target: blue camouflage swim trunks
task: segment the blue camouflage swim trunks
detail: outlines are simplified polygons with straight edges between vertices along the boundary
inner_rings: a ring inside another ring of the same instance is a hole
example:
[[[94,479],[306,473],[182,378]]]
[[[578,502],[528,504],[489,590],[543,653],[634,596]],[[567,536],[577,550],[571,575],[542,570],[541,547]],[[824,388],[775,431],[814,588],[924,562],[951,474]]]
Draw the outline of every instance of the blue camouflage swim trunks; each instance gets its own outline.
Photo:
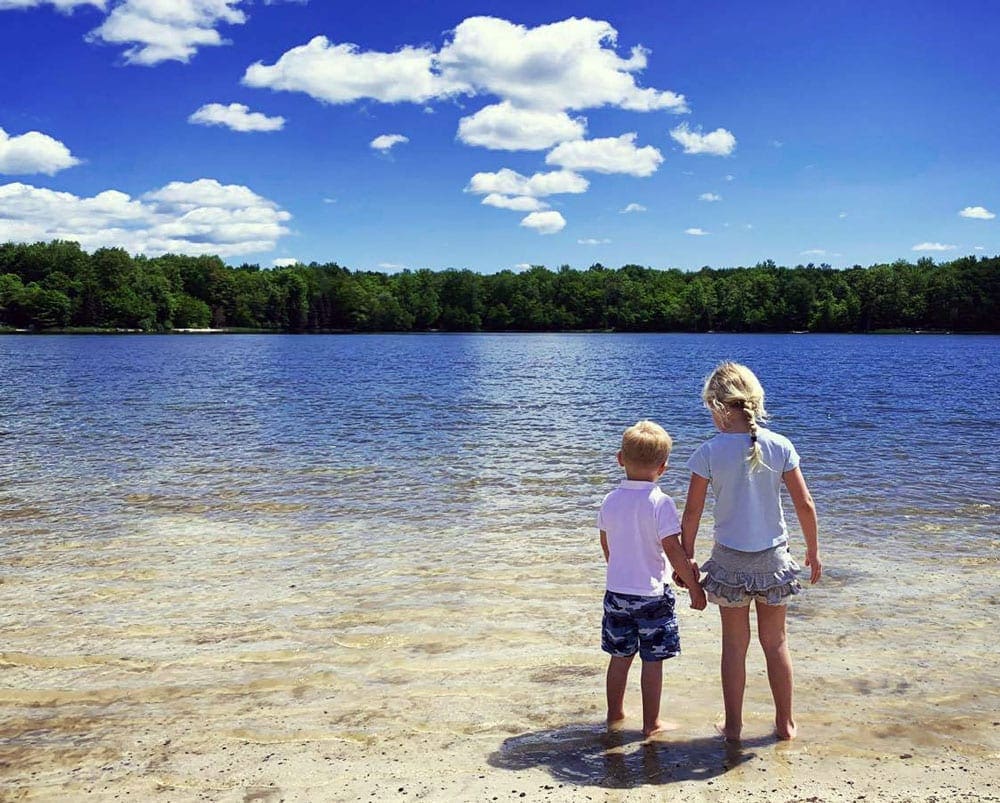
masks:
[[[649,597],[606,591],[604,599],[604,612],[602,624],[602,650],[616,657],[630,657],[638,651],[643,661],[660,661],[680,654],[680,643],[675,611],[675,599],[672,591],[666,586],[662,597]]]

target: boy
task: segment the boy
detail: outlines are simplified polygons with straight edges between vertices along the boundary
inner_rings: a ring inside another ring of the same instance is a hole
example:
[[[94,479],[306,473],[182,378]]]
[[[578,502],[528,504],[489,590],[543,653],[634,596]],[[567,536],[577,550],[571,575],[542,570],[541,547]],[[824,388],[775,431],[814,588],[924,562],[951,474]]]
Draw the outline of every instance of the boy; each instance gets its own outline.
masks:
[[[627,476],[620,486],[605,497],[598,516],[601,544],[608,567],[602,627],[602,649],[611,655],[606,681],[609,729],[620,726],[625,717],[623,703],[629,669],[637,651],[642,661],[641,681],[644,737],[648,737],[664,728],[659,716],[662,681],[662,660],[679,654],[680,648],[668,562],[688,590],[692,609],[703,610],[707,600],[698,580],[698,565],[688,559],[680,542],[681,527],[675,504],[655,483],[665,470],[673,442],[667,432],[655,422],[643,420],[625,430],[617,457]]]

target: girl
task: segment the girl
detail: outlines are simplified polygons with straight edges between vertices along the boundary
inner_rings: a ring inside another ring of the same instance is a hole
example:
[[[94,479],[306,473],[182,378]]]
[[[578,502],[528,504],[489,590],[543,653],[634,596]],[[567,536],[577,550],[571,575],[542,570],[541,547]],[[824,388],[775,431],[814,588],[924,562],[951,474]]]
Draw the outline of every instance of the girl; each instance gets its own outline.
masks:
[[[707,378],[701,395],[720,433],[694,451],[686,466],[692,471],[682,523],[682,542],[688,559],[693,561],[696,536],[710,484],[714,494],[714,545],[710,559],[701,567],[706,575],[702,582],[709,601],[719,606],[722,626],[721,671],[725,713],[722,735],[729,741],[739,741],[742,728],[742,710],[746,676],[745,661],[750,639],[749,609],[752,600],[756,605],[758,636],[765,655],[768,677],[775,706],[775,726],[778,739],[793,739],[797,733],[792,711],[792,667],[786,639],[785,606],[789,598],[801,590],[795,574],[800,570],[788,552],[786,526],[779,495],[782,481],[789,491],[806,544],[806,566],[811,569],[811,583],[819,581],[823,569],[818,552],[818,526],[815,506],[799,468],[799,457],[790,440],[759,425],[767,418],[762,385],[748,367],[726,361]]]

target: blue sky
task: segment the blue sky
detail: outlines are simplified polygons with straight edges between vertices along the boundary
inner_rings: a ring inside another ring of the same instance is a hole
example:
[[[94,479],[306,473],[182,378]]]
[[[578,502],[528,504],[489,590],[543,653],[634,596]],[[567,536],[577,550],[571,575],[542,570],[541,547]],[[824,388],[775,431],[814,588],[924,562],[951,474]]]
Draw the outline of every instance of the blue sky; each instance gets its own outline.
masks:
[[[738,2],[522,3],[465,2],[349,4],[315,0],[0,0],[0,241],[75,239],[88,250],[118,244],[133,253],[218,253],[231,263],[335,262],[354,269],[463,268],[489,272],[532,264],[586,266],[725,267],[772,259],[780,264],[829,263],[837,267],[930,256],[937,260],[1000,253],[1000,79],[994,62],[1000,11],[995,2]]]

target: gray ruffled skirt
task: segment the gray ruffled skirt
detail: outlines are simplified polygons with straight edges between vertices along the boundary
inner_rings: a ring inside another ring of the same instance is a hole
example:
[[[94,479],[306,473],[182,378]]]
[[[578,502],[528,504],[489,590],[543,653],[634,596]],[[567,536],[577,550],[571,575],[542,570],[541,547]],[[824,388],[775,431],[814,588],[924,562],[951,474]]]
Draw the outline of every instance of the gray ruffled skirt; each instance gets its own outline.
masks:
[[[800,568],[790,555],[787,545],[783,544],[759,552],[744,552],[715,543],[710,558],[701,568],[705,575],[702,583],[709,601],[725,607],[740,607],[748,605],[753,598],[769,605],[783,605],[792,596],[801,592],[801,586],[796,578]]]

